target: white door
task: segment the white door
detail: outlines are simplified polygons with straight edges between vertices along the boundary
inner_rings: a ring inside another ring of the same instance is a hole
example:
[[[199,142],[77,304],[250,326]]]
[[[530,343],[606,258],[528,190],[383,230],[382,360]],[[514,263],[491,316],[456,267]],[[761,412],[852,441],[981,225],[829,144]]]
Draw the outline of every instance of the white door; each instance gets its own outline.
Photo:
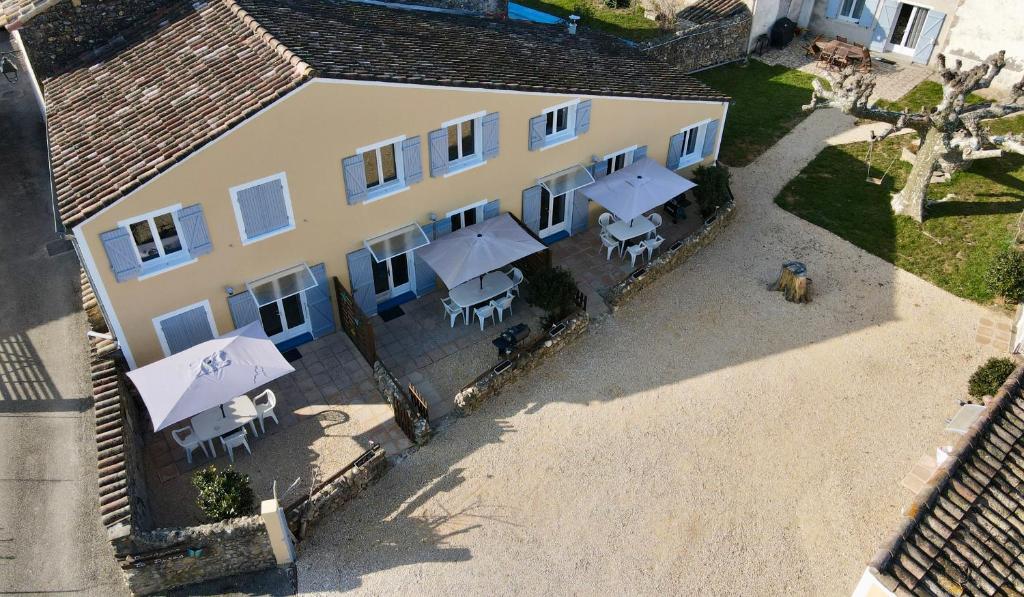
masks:
[[[378,302],[403,294],[411,289],[411,281],[410,266],[408,254],[404,253],[379,262],[371,258],[375,291],[377,295]]]
[[[568,216],[574,191],[552,197],[547,189],[541,186],[540,217],[540,228],[538,233],[541,239],[566,230],[568,226]]]
[[[929,9],[911,4],[903,3],[899,6],[888,40],[888,50],[901,54],[914,55]]]
[[[310,331],[310,326],[308,314],[303,294],[301,292],[269,303],[260,307],[259,312],[264,331],[273,342],[280,343]]]

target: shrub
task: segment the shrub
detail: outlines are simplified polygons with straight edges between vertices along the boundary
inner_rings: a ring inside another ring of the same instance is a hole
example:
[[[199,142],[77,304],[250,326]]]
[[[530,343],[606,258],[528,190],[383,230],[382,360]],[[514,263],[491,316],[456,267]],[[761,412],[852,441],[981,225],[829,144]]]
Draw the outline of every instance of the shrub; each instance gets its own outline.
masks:
[[[1014,362],[1008,358],[990,358],[986,363],[978,368],[970,378],[968,387],[970,396],[979,397],[989,395],[994,395],[999,388],[1016,368]]]
[[[560,267],[554,267],[540,270],[533,274],[526,285],[527,290],[525,298],[528,303],[544,310],[546,315],[542,322],[545,327],[552,325],[566,318],[576,310],[575,298],[579,289],[570,271]]]
[[[711,215],[728,200],[729,194],[728,184],[730,179],[730,174],[728,169],[725,165],[709,166],[698,167],[694,172],[693,182],[697,185],[693,190],[694,195],[700,208],[702,217],[706,218]]]
[[[575,4],[572,10],[572,14],[579,16],[581,24],[588,24],[595,19],[596,13],[595,7],[588,1],[583,1]]]
[[[1024,253],[1012,247],[1008,247],[995,256],[989,267],[986,280],[988,286],[991,291],[1002,296],[1009,301],[1016,303],[1024,301]]]
[[[249,476],[233,470],[219,471],[212,465],[207,468],[198,470],[192,475],[192,482],[198,491],[197,504],[205,515],[214,522],[236,517],[249,515],[255,513],[255,497],[250,485]]]

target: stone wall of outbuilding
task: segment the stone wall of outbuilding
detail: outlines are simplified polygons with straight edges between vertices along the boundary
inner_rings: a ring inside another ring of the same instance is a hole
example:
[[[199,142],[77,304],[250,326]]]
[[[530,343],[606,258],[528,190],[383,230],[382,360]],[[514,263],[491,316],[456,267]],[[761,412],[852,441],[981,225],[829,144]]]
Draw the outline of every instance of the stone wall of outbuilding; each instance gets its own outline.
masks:
[[[656,40],[640,48],[644,53],[674,65],[687,72],[692,72],[740,60],[746,58],[751,29],[752,18],[749,13],[743,13],[712,22],[695,25],[681,29],[669,37]]]

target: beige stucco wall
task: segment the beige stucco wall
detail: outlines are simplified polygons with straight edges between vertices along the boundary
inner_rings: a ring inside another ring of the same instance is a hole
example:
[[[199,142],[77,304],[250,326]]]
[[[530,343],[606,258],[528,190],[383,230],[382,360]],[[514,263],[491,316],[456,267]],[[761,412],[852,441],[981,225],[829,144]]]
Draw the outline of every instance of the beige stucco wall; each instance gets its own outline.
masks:
[[[163,356],[151,319],[205,299],[210,301],[218,334],[233,329],[224,289],[301,262],[325,262],[328,276],[337,276],[348,286],[346,254],[361,247],[363,240],[415,221],[426,225],[430,211],[439,215],[485,198],[501,200],[501,210],[520,216],[521,190],[536,184],[536,178],[631,145],[648,145],[649,158],[665,161],[669,137],[691,123],[724,116],[725,104],[634,100],[594,97],[589,132],[571,142],[542,151],[527,151],[528,118],[576,96],[568,96],[341,83],[316,79],[83,224],[80,229],[109,298],[107,306],[120,325],[122,341],[127,343],[138,367]],[[195,263],[146,279],[116,283],[97,235],[116,226],[120,221],[175,204],[202,203],[214,249]],[[345,203],[340,161],[360,147],[402,135],[422,137],[424,180],[404,192],[364,205],[350,206]],[[482,111],[500,112],[500,155],[482,166],[444,178],[430,178],[426,134],[448,120]],[[228,188],[281,172],[286,173],[296,224],[295,230],[242,246]]]
[[[1005,50],[1007,65],[994,82],[994,87],[1006,90],[1019,81],[1024,73],[1024,3],[1020,0],[959,0],[960,5],[953,20],[943,51],[951,59],[962,59],[966,67],[973,66],[999,50]]]

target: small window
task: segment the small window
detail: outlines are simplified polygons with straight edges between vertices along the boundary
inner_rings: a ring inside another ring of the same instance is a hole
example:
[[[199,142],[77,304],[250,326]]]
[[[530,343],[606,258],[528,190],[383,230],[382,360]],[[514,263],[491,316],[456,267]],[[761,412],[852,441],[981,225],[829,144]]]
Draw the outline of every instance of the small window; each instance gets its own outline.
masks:
[[[865,0],[844,0],[839,11],[839,16],[844,19],[856,21],[859,20],[864,8]]]
[[[703,137],[706,124],[701,124],[683,130],[683,140],[679,164],[679,168],[687,166],[700,161],[703,144]]]
[[[548,144],[565,139],[571,138],[575,136],[575,125],[576,107],[578,102],[571,103],[554,107],[544,111],[545,121],[545,143]]]
[[[446,127],[448,139],[448,163],[456,163],[479,157],[480,149],[479,136],[477,132],[479,125],[480,118],[473,118],[451,124]]]
[[[605,167],[605,174],[611,174],[631,164],[633,160],[633,153],[636,148],[635,146],[608,155],[604,157]]]
[[[178,225],[172,212],[170,210],[166,212],[148,216],[127,225],[130,232],[140,259],[144,264],[161,260],[183,253],[183,245],[178,233]]]
[[[485,202],[481,202],[458,209],[448,213],[448,217],[451,224],[451,229],[453,232],[462,228],[473,225],[482,220],[482,210]]]
[[[405,186],[404,175],[404,164],[402,159],[401,148],[402,137],[359,149],[357,153],[362,156],[368,199],[373,199],[385,194],[389,194],[397,189]]]

